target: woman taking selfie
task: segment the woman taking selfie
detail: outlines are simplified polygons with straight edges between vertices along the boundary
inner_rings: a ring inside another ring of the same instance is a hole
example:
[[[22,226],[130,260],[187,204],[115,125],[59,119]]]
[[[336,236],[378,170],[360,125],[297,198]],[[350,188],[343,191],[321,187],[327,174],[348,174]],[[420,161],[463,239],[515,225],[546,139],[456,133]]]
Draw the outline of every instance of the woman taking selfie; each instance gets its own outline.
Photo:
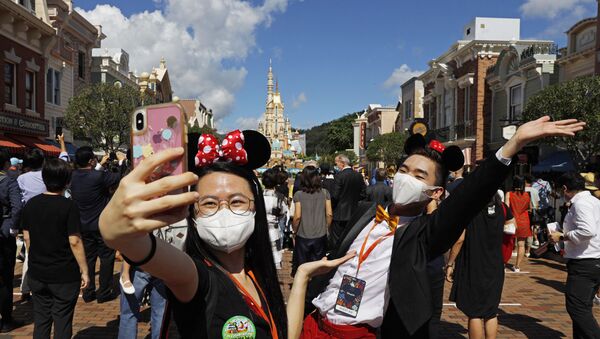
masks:
[[[190,172],[162,178],[146,184],[147,179],[159,166],[181,159],[184,153],[181,148],[165,150],[148,157],[123,180],[100,219],[100,229],[107,244],[120,251],[131,263],[163,281],[170,291],[169,299],[180,335],[184,338],[230,338],[242,334],[256,338],[286,338],[288,329],[286,314],[271,251],[265,208],[260,185],[253,171],[267,162],[270,156],[270,146],[265,137],[255,131],[234,131],[227,135],[222,144],[218,144],[214,136],[205,134],[200,137],[197,149],[191,150],[196,154],[195,165],[190,164]],[[185,253],[152,236],[149,232],[184,218],[188,218],[188,233]],[[347,258],[336,261],[322,260],[299,269],[300,275],[297,279],[304,286],[312,274],[327,270]],[[296,307],[304,301],[293,297],[288,304]],[[166,194],[192,186],[190,193]],[[293,319],[302,319],[293,312]],[[298,324],[292,323],[292,328],[298,328]]]

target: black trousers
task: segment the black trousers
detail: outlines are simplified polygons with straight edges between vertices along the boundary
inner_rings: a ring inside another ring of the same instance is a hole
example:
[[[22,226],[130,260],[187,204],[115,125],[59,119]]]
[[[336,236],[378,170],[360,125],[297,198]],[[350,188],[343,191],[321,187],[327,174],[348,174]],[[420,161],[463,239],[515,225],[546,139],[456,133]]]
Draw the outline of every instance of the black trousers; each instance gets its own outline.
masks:
[[[443,255],[435,259],[434,259],[428,263],[427,269],[430,282],[430,286],[432,299],[433,314],[428,324],[429,338],[431,339],[435,339],[439,337],[439,331],[443,306],[443,296],[445,279],[445,275],[443,269],[444,262]]]
[[[332,250],[336,248],[337,243],[341,237],[347,225],[348,221],[337,220],[333,220],[331,226],[330,225],[330,230],[328,238],[328,250]]]
[[[94,295],[96,287],[95,284],[95,270],[97,258],[100,258],[99,288],[97,293],[98,297],[109,297],[113,290],[112,286],[115,256],[115,251],[107,246],[104,242],[99,231],[89,231],[87,232],[82,232],[82,238],[85,251],[87,264],[89,269],[89,274],[90,282],[88,286],[83,292],[84,296],[90,296]]]
[[[600,286],[600,259],[571,259],[567,264],[568,274],[567,278],[565,295],[566,299],[566,308],[573,322],[573,339],[584,339],[600,338],[600,327],[595,319],[592,311],[594,295]]]
[[[50,338],[52,324],[54,323],[54,339],[71,338],[72,334],[72,324],[75,306],[77,302],[80,286],[80,281],[65,283],[46,283],[37,280],[28,275],[28,282],[32,292],[34,325],[33,338]]]
[[[16,251],[17,247],[15,238],[11,236],[7,237],[0,236],[0,314],[2,317],[2,321],[7,322],[12,321],[13,297],[13,289],[14,271],[16,259]]]
[[[293,253],[292,264],[292,275],[294,275],[298,267],[302,264],[307,262],[316,261],[321,259],[325,256],[327,248],[327,235],[320,238],[309,239],[296,236],[295,240],[295,244]]]

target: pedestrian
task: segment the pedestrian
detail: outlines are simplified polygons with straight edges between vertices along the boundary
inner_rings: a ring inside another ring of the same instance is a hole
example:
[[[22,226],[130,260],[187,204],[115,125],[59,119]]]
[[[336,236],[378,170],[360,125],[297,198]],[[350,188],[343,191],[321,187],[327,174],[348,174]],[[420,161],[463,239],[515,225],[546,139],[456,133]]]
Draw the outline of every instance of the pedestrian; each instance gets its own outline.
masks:
[[[555,221],[555,212],[553,207],[550,203],[550,198],[553,193],[552,186],[549,182],[544,180],[541,178],[537,178],[532,184],[533,188],[537,189],[539,198],[539,206],[540,212],[545,222],[551,221]]]
[[[80,221],[78,208],[72,201],[64,197],[63,194],[71,178],[71,170],[68,163],[56,158],[52,158],[45,161],[42,171],[42,175],[46,189],[45,192],[30,199],[23,209],[22,225],[29,256],[28,284],[32,290],[34,327],[33,339],[49,338],[52,327],[54,324],[54,338],[71,338],[74,312],[80,290],[88,286],[89,280],[88,268],[80,235]]]
[[[379,205],[384,206],[388,206],[393,201],[392,194],[392,188],[385,183],[387,173],[385,169],[379,168],[375,173],[375,183],[366,188],[366,201],[374,202]]]
[[[133,266],[141,266],[145,271],[162,280],[168,288],[169,304],[172,308],[175,322],[182,338],[215,338],[232,336],[242,329],[248,338],[287,338],[287,317],[269,243],[266,213],[259,182],[252,170],[258,168],[268,161],[270,154],[269,143],[265,137],[255,131],[235,131],[227,135],[228,140],[235,140],[241,147],[239,160],[227,155],[220,156],[212,146],[207,154],[204,141],[215,137],[204,134],[197,147],[191,146],[190,152],[196,155],[198,167],[189,168],[192,172],[164,178],[148,183],[147,179],[156,167],[182,157],[184,152],[181,148],[164,150],[146,159],[123,180],[100,219],[100,229],[107,243],[121,252]],[[301,326],[302,287],[315,272],[323,273],[341,261],[321,260],[299,268],[295,281],[301,282],[296,287],[290,308],[294,317],[290,323],[295,329]],[[184,252],[147,233],[188,216],[188,233]],[[165,194],[192,185],[191,191],[174,195]],[[217,160],[203,162],[208,157]]]
[[[305,262],[316,261],[325,256],[327,247],[327,237],[328,229],[332,221],[332,215],[331,198],[328,191],[321,187],[321,179],[317,169],[312,166],[305,167],[300,175],[301,185],[301,190],[295,193],[293,198],[293,202],[295,206],[293,218],[293,231],[295,235],[295,245],[293,254],[292,269],[292,275],[294,275],[298,267]]]
[[[275,190],[275,188],[278,182],[278,173],[271,169],[269,169],[262,174],[262,182],[264,186],[263,197],[267,214],[267,220],[269,232],[269,236],[271,241],[271,247],[276,268],[281,268],[282,254],[282,236],[281,227],[285,225],[285,221],[288,211],[287,198]]]
[[[81,222],[81,232],[88,265],[90,269],[90,283],[83,291],[83,301],[90,302],[97,299],[98,303],[106,302],[114,299],[117,295],[113,288],[113,275],[115,252],[104,244],[98,228],[98,218],[110,199],[110,189],[119,183],[122,174],[104,170],[101,165],[108,160],[108,156],[103,157],[103,161],[99,164],[91,147],[85,146],[76,150],[75,161],[77,168],[73,172],[71,184],[71,196],[79,210]],[[96,260],[100,259],[99,287],[96,292],[95,275]]]
[[[321,177],[321,182],[322,188],[323,188],[329,192],[330,197],[334,189],[335,184],[334,175],[331,165],[327,163],[322,163],[319,168]]]
[[[538,236],[539,229],[542,223],[542,220],[539,205],[540,198],[538,189],[533,186],[534,180],[531,175],[524,175],[525,187],[525,191],[530,195],[531,203],[531,209],[529,213],[530,217],[530,222],[532,230],[532,238],[528,237],[525,256],[528,257],[530,256],[530,251],[531,247],[539,248],[540,242]]]
[[[469,338],[483,338],[490,339],[496,337],[498,326],[497,314],[502,293],[504,278],[504,262],[502,254],[502,244],[504,225],[506,221],[513,218],[509,208],[504,204],[496,193],[491,200],[475,217],[469,224],[457,242],[450,251],[446,271],[446,281],[453,283],[449,300],[456,302],[456,306],[468,317],[468,326]]]
[[[564,243],[564,257],[568,259],[567,266],[567,278],[565,290],[566,307],[573,324],[573,338],[578,339],[600,338],[600,328],[592,312],[594,296],[600,286],[600,201],[591,195],[585,188],[585,181],[579,173],[569,172],[562,175],[557,182],[564,198],[571,203],[563,224],[563,232],[553,232],[550,239],[555,243],[560,241]]]
[[[339,171],[334,178],[334,184],[333,193],[331,194],[333,211],[333,221],[331,225],[328,239],[330,248],[334,248],[338,240],[345,231],[347,224],[358,205],[358,202],[366,197],[366,187],[363,176],[359,173],[353,170],[350,166],[350,161],[348,157],[344,155],[338,155],[335,159],[335,164]]]
[[[0,314],[1,318],[0,329],[0,333],[7,333],[19,327],[23,324],[14,320],[12,316],[13,304],[13,288],[14,270],[16,259],[16,236],[20,227],[20,220],[22,205],[21,192],[18,184],[15,179],[8,177],[6,172],[10,164],[10,157],[7,151],[0,149]]]
[[[400,168],[394,179],[394,203],[386,211],[373,205],[360,204],[348,225],[346,235],[338,243],[338,247],[332,250],[330,259],[340,258],[354,250],[359,254],[329,273],[311,280],[306,298],[307,305],[313,304],[317,309],[308,315],[304,323],[303,338],[376,338],[429,338],[429,324],[433,316],[433,306],[427,267],[429,260],[443,254],[454,244],[470,221],[492,198],[508,173],[512,171],[510,164],[513,156],[527,144],[547,136],[572,136],[586,124],[573,119],[561,121],[550,121],[549,116],[536,120],[522,124],[510,140],[463,181],[448,198],[447,197],[431,215],[424,214],[431,200],[440,198],[443,194],[448,172],[462,167],[465,159],[458,147],[444,147],[440,142],[432,141],[428,144],[422,135],[416,134],[410,137],[405,144],[405,152],[409,155]],[[349,291],[358,298],[346,298],[344,293],[339,299],[340,292]]]
[[[456,171],[451,172],[449,176],[450,181],[447,186],[447,190],[451,193],[463,180],[464,179],[463,175],[464,171],[464,167],[462,167]]]
[[[39,149],[33,148],[26,153],[23,164],[28,170],[24,173],[18,176],[17,181],[22,194],[22,201],[24,205],[32,198],[47,191],[42,176],[42,169],[45,159],[44,153]],[[28,263],[26,244],[23,242],[17,258],[23,261],[20,287],[21,293],[21,300],[25,301],[30,299],[30,289],[28,285],[27,273],[29,264]],[[59,156],[60,160],[68,162],[69,158],[64,141],[64,135],[60,134],[58,138],[61,149]]]
[[[133,267],[123,264],[123,272],[127,274],[128,285],[121,284],[120,310],[118,339],[138,338],[138,323],[142,318],[140,310],[144,297],[148,294],[151,307],[150,325],[151,331],[150,339],[164,338],[167,328],[163,326],[163,321],[167,298],[166,289],[163,282],[142,269],[138,267]]]
[[[23,160],[20,159],[15,157],[11,157],[13,158],[10,158],[10,166],[8,170],[7,171],[7,175],[12,178],[15,179],[21,174],[21,172]]]
[[[517,256],[515,264],[512,266],[512,270],[517,273],[520,272],[520,265],[523,261],[525,256],[527,238],[533,235],[530,224],[529,213],[531,206],[531,200],[529,195],[524,191],[525,187],[525,180],[520,176],[515,176],[513,179],[513,190],[506,194],[505,202],[510,208],[516,222],[516,231],[515,236],[517,243]]]

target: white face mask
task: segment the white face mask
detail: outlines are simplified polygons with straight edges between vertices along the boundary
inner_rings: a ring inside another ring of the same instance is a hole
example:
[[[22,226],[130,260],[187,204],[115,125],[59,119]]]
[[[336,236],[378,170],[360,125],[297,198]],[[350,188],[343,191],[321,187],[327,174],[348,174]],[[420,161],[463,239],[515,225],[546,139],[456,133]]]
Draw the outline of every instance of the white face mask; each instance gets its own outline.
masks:
[[[223,252],[230,253],[243,247],[254,231],[255,223],[255,212],[249,212],[243,215],[237,215],[227,208],[223,208],[214,215],[209,217],[197,217],[195,220],[196,229],[200,238],[206,242],[213,249]]]
[[[429,186],[409,174],[399,172],[395,174],[393,182],[393,199],[395,204],[406,205],[411,203],[422,202],[432,199],[427,193],[427,191],[440,188],[436,186]]]

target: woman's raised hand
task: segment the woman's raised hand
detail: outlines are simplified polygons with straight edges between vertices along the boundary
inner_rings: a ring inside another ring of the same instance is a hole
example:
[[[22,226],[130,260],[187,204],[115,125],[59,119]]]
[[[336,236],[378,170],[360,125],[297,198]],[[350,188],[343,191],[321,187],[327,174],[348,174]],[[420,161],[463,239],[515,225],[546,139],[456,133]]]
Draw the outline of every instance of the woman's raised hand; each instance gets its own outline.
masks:
[[[145,182],[157,167],[168,162],[182,157],[184,153],[183,148],[175,148],[159,152],[144,160],[135,169],[122,179],[116,192],[100,216],[99,227],[103,237],[109,246],[119,249],[126,242],[157,229],[184,219],[188,213],[188,206],[198,200],[198,192],[188,192],[170,195],[166,193],[197,184],[198,178],[195,174],[189,172],[173,176],[168,176],[149,183]]]
[[[318,261],[308,262],[303,264],[298,267],[297,274],[301,273],[310,279],[312,277],[328,273],[328,272],[354,257],[356,255],[356,251],[351,251],[343,257],[337,259],[329,260],[325,257]]]

